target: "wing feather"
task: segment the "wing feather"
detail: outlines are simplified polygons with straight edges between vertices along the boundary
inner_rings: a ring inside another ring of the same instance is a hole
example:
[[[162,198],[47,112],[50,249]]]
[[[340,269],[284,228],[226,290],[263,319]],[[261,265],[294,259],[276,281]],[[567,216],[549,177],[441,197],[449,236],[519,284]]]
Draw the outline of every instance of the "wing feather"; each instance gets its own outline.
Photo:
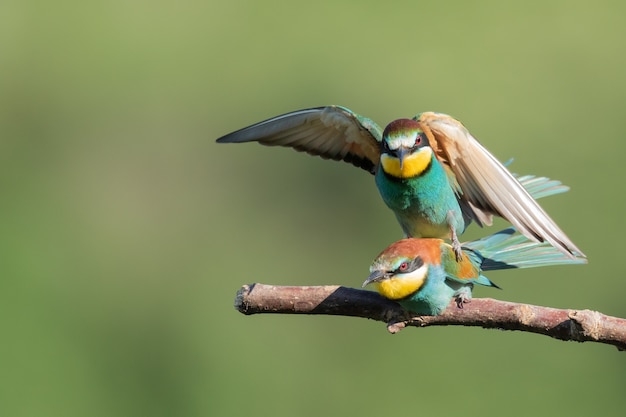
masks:
[[[504,218],[510,222],[523,234],[529,238],[541,242],[546,241],[569,256],[585,256],[581,252],[540,206],[514,176],[486,149],[477,141],[461,123],[447,115],[430,112],[426,112],[415,117],[428,137],[438,158],[452,170],[462,191],[462,198],[469,206],[472,217],[480,223],[493,214]]]
[[[336,106],[327,106],[300,110],[281,115],[261,122],[228,134],[218,139],[217,143],[233,143],[258,142],[263,145],[288,147],[327,159],[345,161],[375,174],[380,158],[380,142],[383,130],[373,121],[357,114],[344,107]]]

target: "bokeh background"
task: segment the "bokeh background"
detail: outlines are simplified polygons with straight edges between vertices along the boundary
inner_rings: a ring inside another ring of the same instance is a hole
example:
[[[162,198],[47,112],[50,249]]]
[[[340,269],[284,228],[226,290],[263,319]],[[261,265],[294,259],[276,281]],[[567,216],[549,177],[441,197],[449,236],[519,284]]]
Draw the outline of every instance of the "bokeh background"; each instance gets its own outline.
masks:
[[[625,317],[623,268],[625,221],[624,180],[626,172],[623,120],[626,103],[626,5],[616,1],[441,2],[319,1],[315,2],[253,1],[3,1],[0,8],[0,416],[171,416],[508,415],[622,416],[624,412],[625,355],[607,345],[567,343],[532,334],[460,328],[409,329],[391,337],[382,323],[353,318],[308,316],[244,316],[232,309],[235,292],[244,283],[361,285],[371,261],[389,243],[400,237],[399,227],[378,196],[371,176],[349,165],[257,145],[216,145],[216,137],[286,111],[328,104],[342,104],[383,124],[430,109],[457,116],[500,160],[516,157],[511,170],[556,178],[571,186],[570,193],[543,200],[542,205],[589,257],[589,265],[500,272],[489,276],[505,290],[478,289],[475,295],[563,308],[586,308]],[[498,230],[473,228],[464,236],[468,239]]]

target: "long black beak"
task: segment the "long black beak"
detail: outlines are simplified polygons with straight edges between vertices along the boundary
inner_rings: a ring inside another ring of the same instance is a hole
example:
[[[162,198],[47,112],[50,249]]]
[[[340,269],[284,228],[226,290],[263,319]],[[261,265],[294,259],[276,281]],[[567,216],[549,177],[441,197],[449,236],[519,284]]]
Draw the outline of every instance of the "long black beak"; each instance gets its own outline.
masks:
[[[368,285],[373,282],[378,282],[383,280],[387,278],[388,274],[384,271],[376,270],[371,273],[367,279],[363,282],[362,287],[364,287]]]

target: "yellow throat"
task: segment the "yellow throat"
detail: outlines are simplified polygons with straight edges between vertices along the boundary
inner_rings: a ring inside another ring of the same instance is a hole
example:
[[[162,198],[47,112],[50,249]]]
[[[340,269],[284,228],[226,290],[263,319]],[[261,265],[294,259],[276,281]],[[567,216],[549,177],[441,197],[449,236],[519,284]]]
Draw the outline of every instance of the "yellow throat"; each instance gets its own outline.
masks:
[[[404,179],[409,179],[421,175],[429,165],[432,157],[432,149],[426,146],[413,153],[406,156],[402,163],[402,167],[400,167],[400,160],[396,157],[386,154],[381,154],[381,164],[384,172],[397,178]]]
[[[411,273],[382,280],[383,281],[373,282],[372,285],[379,294],[388,299],[395,300],[399,300],[405,298],[418,291],[424,284],[426,280],[428,269],[427,265],[424,265]]]

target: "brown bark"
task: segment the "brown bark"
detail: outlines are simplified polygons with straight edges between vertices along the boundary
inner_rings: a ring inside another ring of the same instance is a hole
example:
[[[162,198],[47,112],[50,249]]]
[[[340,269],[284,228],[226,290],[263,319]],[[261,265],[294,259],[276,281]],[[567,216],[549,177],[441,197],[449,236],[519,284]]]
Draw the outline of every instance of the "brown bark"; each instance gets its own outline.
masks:
[[[388,332],[395,333],[407,326],[417,327],[459,325],[524,331],[541,334],[562,340],[583,342],[590,341],[614,345],[620,350],[626,350],[626,319],[608,316],[595,311],[560,309],[507,302],[485,298],[475,298],[462,308],[458,308],[454,302],[439,316],[415,316],[406,312],[396,303],[385,299],[374,292],[338,286],[276,286],[257,283],[243,286],[238,292],[235,301],[235,309],[246,315],[265,313],[342,315],[367,318],[387,323]]]

